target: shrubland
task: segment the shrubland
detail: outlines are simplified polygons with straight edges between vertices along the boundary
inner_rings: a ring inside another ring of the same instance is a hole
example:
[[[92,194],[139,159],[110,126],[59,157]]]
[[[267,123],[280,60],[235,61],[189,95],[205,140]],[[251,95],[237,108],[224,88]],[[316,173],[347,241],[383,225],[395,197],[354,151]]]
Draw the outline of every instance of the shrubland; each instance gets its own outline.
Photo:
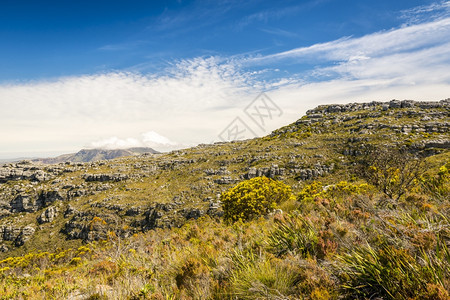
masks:
[[[49,181],[33,185],[27,192],[60,185],[78,185],[86,188],[86,195],[51,202],[60,212],[52,221],[38,225],[34,234],[19,247],[6,240],[2,243],[9,248],[0,258],[0,299],[450,299],[450,225],[449,220],[450,154],[440,141],[448,139],[447,129],[448,107],[437,106],[426,111],[432,132],[410,131],[403,130],[421,122],[423,108],[386,108],[373,104],[354,110],[334,112],[332,107],[320,107],[295,123],[280,129],[265,138],[203,146],[162,155],[127,158],[81,167]],[[4,217],[5,223],[32,224],[49,206]],[[106,183],[86,182],[86,174],[124,174],[126,179]],[[3,193],[22,183],[25,188],[27,182],[10,181],[3,184]],[[75,212],[67,212],[68,203]],[[70,237],[67,232],[81,234]]]

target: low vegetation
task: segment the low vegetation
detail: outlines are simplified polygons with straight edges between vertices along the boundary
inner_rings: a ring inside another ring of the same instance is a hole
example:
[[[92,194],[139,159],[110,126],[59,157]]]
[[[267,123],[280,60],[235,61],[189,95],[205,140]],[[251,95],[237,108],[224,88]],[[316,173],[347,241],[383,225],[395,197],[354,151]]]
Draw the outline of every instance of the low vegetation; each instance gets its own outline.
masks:
[[[386,196],[383,190],[363,182],[340,182],[327,186],[315,180],[304,187],[297,195],[298,208],[270,215],[280,202],[293,201],[291,189],[281,182],[262,177],[244,181],[222,194],[225,212],[224,220],[205,217],[190,221],[178,229],[160,229],[138,234],[124,240],[111,233],[105,241],[91,243],[76,249],[59,250],[55,252],[31,252],[21,257],[10,257],[0,261],[0,268],[2,299],[49,299],[53,298],[120,299],[333,299],[340,297],[351,299],[366,299],[376,297],[387,299],[448,299],[450,284],[450,253],[448,248],[450,229],[447,214],[449,202],[432,196],[450,185],[444,178],[447,166],[443,166],[417,178],[416,190],[394,200],[397,206],[385,206],[383,202]],[[424,178],[433,178],[440,183],[423,185]],[[264,206],[256,206],[255,198]]]
[[[371,110],[365,107],[361,110],[324,114],[320,122],[303,124],[309,118],[304,118],[261,139],[199,147],[162,155],[124,158],[103,164],[84,165],[51,180],[29,185],[27,179],[5,182],[0,186],[3,192],[18,188],[20,193],[35,193],[41,187],[76,185],[82,195],[63,200],[57,199],[38,209],[4,214],[2,249],[9,252],[0,253],[0,299],[317,299],[449,299],[450,281],[450,152],[438,141],[448,138],[448,131],[434,133],[418,132],[387,132],[385,124],[376,132],[360,132],[379,122],[404,127],[416,119],[401,108],[383,110],[376,106]],[[14,234],[14,224],[32,224],[37,229],[27,237],[23,228],[17,238],[23,244],[15,246],[5,233]],[[432,111],[443,122],[448,119],[446,110],[439,107]],[[110,180],[106,182],[86,181],[86,172],[104,175],[88,177]],[[57,214],[44,213],[51,204]],[[314,118],[324,109],[319,107],[313,114]],[[409,110],[420,115],[421,109]]]

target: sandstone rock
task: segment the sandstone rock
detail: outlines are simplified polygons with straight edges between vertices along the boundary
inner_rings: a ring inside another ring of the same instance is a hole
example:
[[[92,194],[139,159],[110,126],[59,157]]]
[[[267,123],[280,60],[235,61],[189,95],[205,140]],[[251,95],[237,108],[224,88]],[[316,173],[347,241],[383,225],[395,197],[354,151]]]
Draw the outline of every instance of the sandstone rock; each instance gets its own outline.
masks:
[[[124,174],[86,174],[82,177],[88,182],[92,182],[97,181],[102,182],[111,181],[116,182],[125,180],[129,178],[129,176]]]
[[[183,214],[186,219],[186,220],[193,219],[197,219],[204,215],[206,213],[202,210],[197,208],[186,208],[188,209],[183,209]]]
[[[48,208],[39,216],[38,216],[37,220],[40,224],[45,223],[51,222],[57,217],[58,213],[58,208],[54,206]]]
[[[73,207],[69,204],[67,207],[67,208],[64,213],[64,218],[66,218],[70,216],[71,215],[78,213],[78,211]]]
[[[4,226],[0,226],[0,241],[13,241],[15,246],[21,246],[32,237],[35,231],[34,227],[30,225],[23,227],[17,227],[10,225],[2,225]]]
[[[40,209],[43,205],[39,198],[36,194],[19,194],[10,202],[11,212],[34,212]]]
[[[19,246],[18,247],[23,245],[31,238],[35,231],[35,228],[30,225],[23,228],[22,228],[21,232],[15,241],[15,246]]]
[[[140,207],[132,207],[128,209],[125,214],[127,216],[136,216],[142,214],[144,212],[142,208]]]
[[[260,168],[256,168],[252,167],[250,168],[249,169],[247,173],[244,177],[248,179],[252,179],[251,178],[264,176],[270,178],[276,178],[274,177],[281,175],[279,176],[285,175],[285,169],[283,168],[279,168],[278,165],[274,164],[269,168],[267,167]]]
[[[224,213],[221,207],[221,203],[222,204],[220,200],[213,201],[212,198],[211,198],[207,212],[208,215],[214,217],[222,217]]]
[[[237,182],[237,180],[232,178],[233,177],[228,176],[224,176],[218,179],[214,180],[215,183],[220,184],[233,184]]]
[[[446,139],[438,139],[440,140],[435,140],[429,141],[423,146],[426,148],[437,148],[450,149],[450,140]]]
[[[63,201],[67,199],[67,195],[63,192],[59,190],[54,190],[52,191],[44,191],[40,194],[39,198],[41,202],[42,202],[44,206],[47,206],[51,204],[56,201]]]

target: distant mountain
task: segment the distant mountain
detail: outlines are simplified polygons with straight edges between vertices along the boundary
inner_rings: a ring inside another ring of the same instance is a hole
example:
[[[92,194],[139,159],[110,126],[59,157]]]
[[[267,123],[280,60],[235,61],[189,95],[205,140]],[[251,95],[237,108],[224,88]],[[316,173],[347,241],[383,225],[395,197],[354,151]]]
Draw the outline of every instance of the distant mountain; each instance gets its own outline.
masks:
[[[3,164],[18,162],[26,160],[32,160],[39,159],[36,157],[18,157],[14,158],[0,159],[0,165]]]
[[[147,153],[155,154],[160,153],[152,148],[144,147],[133,147],[135,148],[123,149],[116,149],[112,150],[100,149],[83,149],[76,153],[69,154],[65,154],[52,158],[45,158],[33,159],[32,161],[37,163],[50,164],[54,164],[64,162],[90,162],[102,160],[109,160],[120,157],[137,155]]]

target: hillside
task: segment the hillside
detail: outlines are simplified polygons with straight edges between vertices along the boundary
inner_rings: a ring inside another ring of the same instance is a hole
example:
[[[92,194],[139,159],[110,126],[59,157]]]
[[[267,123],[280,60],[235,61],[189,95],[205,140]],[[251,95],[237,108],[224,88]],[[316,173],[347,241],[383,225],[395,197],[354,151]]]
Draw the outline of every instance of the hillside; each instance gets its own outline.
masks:
[[[109,160],[114,159],[120,157],[136,155],[147,153],[157,154],[159,152],[151,148],[145,147],[134,147],[136,148],[122,149],[115,149],[111,150],[107,149],[83,149],[76,153],[66,154],[61,155],[57,157],[49,158],[41,158],[31,160],[35,163],[54,164],[68,162],[93,162],[103,160]]]
[[[448,192],[448,165],[450,161],[450,99],[437,102],[392,101],[318,106],[294,123],[279,129],[262,138],[194,147],[163,154],[128,155],[108,161],[110,154],[83,150],[72,157],[59,158],[69,162],[44,165],[27,161],[0,166],[0,251],[1,289],[12,298],[48,297],[80,299],[99,297],[115,299],[165,299],[171,295],[183,299],[336,299],[341,296],[350,298],[378,296],[388,298],[447,299],[449,286],[450,204]],[[290,187],[295,199],[281,203],[269,214],[232,224],[224,221],[223,193],[238,184],[262,176],[282,182]],[[383,291],[382,275],[397,282]],[[381,276],[374,279],[372,268],[380,267]],[[413,270],[391,264],[408,262]],[[364,274],[357,274],[358,266],[367,267]],[[382,158],[385,166],[392,163],[394,167],[383,170]],[[392,276],[384,268],[396,270]],[[411,170],[420,161],[420,169]],[[382,263],[392,257],[399,260]]]

